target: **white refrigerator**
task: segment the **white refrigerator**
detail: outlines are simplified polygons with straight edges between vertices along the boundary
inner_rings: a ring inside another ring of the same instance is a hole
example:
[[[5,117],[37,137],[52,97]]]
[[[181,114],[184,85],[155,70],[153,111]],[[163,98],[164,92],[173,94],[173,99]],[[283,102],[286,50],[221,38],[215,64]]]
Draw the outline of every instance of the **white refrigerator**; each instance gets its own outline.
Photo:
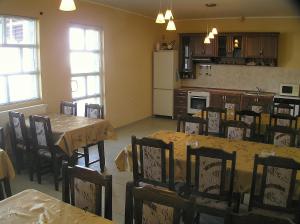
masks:
[[[153,115],[169,116],[173,117],[173,104],[174,106],[173,97],[173,93],[174,89],[180,87],[180,80],[178,76],[178,52],[174,50],[164,50],[162,51],[154,52],[153,67]]]

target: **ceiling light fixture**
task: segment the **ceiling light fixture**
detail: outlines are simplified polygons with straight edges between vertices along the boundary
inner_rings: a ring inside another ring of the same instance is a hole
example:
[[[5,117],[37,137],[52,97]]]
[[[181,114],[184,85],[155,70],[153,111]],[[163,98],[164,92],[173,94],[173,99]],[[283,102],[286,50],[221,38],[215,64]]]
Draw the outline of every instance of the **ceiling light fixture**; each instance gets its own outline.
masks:
[[[176,28],[175,24],[173,20],[174,18],[173,17],[171,18],[170,19],[167,26],[166,30],[171,31],[177,30],[176,29]]]
[[[164,19],[165,17],[165,20],[169,20],[173,18],[172,9],[172,0],[170,0],[170,8],[166,10],[165,15]]]
[[[211,32],[214,34],[212,35],[217,35],[218,33],[217,29],[214,27]]]
[[[156,19],[156,23],[161,24],[165,23],[165,19],[163,14],[161,10],[161,0],[160,1],[160,7],[159,12]]]
[[[208,36],[206,36],[204,40],[204,44],[210,44],[211,43],[210,40]]]
[[[76,10],[76,6],[74,2],[74,0],[62,0],[60,5],[59,10],[64,11],[72,11]]]
[[[214,39],[214,34],[211,32],[209,32],[208,38],[210,39]]]

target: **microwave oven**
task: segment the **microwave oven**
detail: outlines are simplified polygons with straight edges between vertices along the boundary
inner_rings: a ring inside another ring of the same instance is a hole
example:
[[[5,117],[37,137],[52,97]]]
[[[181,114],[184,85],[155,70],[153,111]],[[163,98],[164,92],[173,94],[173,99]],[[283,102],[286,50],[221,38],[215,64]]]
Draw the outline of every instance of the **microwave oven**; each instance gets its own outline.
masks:
[[[299,84],[280,84],[280,91],[279,89],[280,95],[287,96],[292,96],[296,97],[299,96]]]

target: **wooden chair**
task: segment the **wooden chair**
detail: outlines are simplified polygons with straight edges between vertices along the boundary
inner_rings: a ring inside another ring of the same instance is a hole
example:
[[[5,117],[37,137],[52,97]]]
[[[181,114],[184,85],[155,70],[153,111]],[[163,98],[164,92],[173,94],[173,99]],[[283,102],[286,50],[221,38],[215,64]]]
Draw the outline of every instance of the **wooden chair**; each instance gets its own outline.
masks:
[[[125,218],[125,224],[133,224],[133,213],[134,217],[135,223],[143,223],[147,224],[158,223],[171,223],[175,224],[184,223],[188,224],[192,223],[194,211],[193,208],[193,203],[188,200],[184,199],[179,196],[174,192],[166,189],[158,189],[152,186],[147,186],[143,187],[133,187],[132,194],[133,199],[134,203],[131,208],[131,212],[126,213]]]
[[[5,142],[4,131],[3,127],[0,127],[0,148],[5,150]]]
[[[202,118],[190,116],[191,115],[183,115],[178,118],[177,125],[177,132],[183,132],[187,134],[193,134],[200,135],[204,134],[204,125],[206,122]]]
[[[62,101],[60,105],[60,112],[61,114],[72,115],[77,116],[77,104],[76,102],[72,102]]]
[[[251,189],[249,205],[249,209],[248,210],[255,214],[269,214],[275,217],[286,217],[299,223],[299,198],[295,199],[294,194],[296,178],[297,174],[300,169],[300,164],[291,159],[280,157],[271,156],[267,157],[259,157],[259,155],[255,155]],[[263,170],[262,176],[258,174],[258,170]]]
[[[202,117],[206,122],[207,123],[205,131],[208,135],[215,135],[220,136],[222,132],[222,122],[227,119],[227,114],[225,109],[209,107],[208,107],[202,110]]]
[[[294,106],[288,104],[280,103],[278,104],[273,104],[273,114],[286,114],[291,115],[292,111],[294,111]]]
[[[266,133],[266,143],[273,144],[279,146],[288,146],[293,147],[295,146],[296,138],[296,137],[298,133],[297,131],[291,128],[282,126],[274,126],[272,127],[268,127]]]
[[[246,140],[246,133],[249,128],[252,131],[249,133],[253,132],[253,126],[252,128],[244,122],[243,121],[229,120],[231,121],[227,121],[223,122],[224,137],[233,140]],[[252,139],[251,137],[250,135],[250,139]]]
[[[236,152],[228,153],[220,149],[208,148],[207,147],[193,148],[191,146],[187,146],[187,156],[186,179],[186,184],[188,188],[187,195],[191,198],[195,198],[195,208],[198,213],[204,213],[216,216],[225,217],[225,223],[228,223],[228,210],[232,210],[231,206],[234,200],[239,201],[239,195],[234,195],[233,190],[234,177],[235,173],[236,156]],[[235,211],[239,209],[239,203],[236,203]],[[230,169],[228,169],[228,165],[230,165]],[[197,224],[198,220],[196,220]]]
[[[9,114],[9,121],[11,134],[11,138],[12,152],[15,160],[15,164],[17,172],[17,173],[21,173],[21,169],[24,165],[24,157],[26,157],[27,168],[29,172],[29,176],[31,181],[33,180],[33,153],[31,147],[30,142],[27,131],[27,127],[26,127],[24,114],[17,112],[10,111]]]
[[[278,114],[270,114],[269,125],[269,127],[274,126],[283,126],[292,128],[296,129],[297,127],[297,117],[295,117],[289,114],[282,114],[276,113]]]
[[[9,178],[3,178],[5,179],[0,179],[0,200],[2,200],[6,198],[11,196],[12,194],[10,184]]]
[[[41,182],[41,176],[46,173],[53,172],[55,186],[55,190],[59,190],[59,180],[60,170],[62,163],[62,159],[67,160],[69,159],[65,153],[60,149],[56,146],[54,144],[52,136],[53,136],[50,120],[48,117],[34,115],[30,117],[30,125],[33,142],[34,153],[36,164],[36,171],[39,185]]]
[[[257,113],[253,111],[249,110],[244,110],[240,111],[236,111],[235,116],[235,120],[243,121],[244,122],[251,127],[247,129],[246,134],[246,138],[249,139],[253,139],[253,138],[257,139],[260,137],[261,119],[261,113]]]
[[[297,224],[290,219],[285,217],[283,217],[274,216],[267,214],[254,214],[250,212],[249,213],[243,214],[237,214],[235,213],[231,214],[231,224]]]
[[[167,188],[174,190],[174,160],[173,143],[166,144],[161,140],[146,138],[138,139],[134,136],[132,136],[132,149],[133,171],[133,177],[135,186],[140,186],[140,184],[150,184]]]
[[[99,159],[95,160],[91,162],[89,160],[89,147],[93,146],[93,144],[84,147],[84,151],[85,165],[87,167],[92,164],[97,163],[95,162],[100,162],[100,168],[102,172],[104,172],[105,166],[105,160],[104,145],[104,141],[99,141],[97,144]],[[85,104],[85,117],[97,119],[104,119],[104,107],[103,105],[95,104]]]
[[[65,161],[63,164],[63,174],[62,197],[63,201],[72,205],[100,216],[102,216],[102,196],[104,196],[104,218],[112,220],[112,175],[103,175],[96,171],[89,168],[78,166],[73,167],[69,167]],[[104,187],[104,195],[102,195],[102,190]]]

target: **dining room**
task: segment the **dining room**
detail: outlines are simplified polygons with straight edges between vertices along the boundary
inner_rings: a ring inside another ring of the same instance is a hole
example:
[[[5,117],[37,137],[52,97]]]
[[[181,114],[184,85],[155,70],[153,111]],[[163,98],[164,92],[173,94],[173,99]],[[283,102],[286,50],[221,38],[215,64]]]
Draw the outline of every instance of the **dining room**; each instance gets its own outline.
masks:
[[[131,0],[0,0],[0,224],[13,223],[165,223],[236,224],[261,223],[288,224],[300,223],[300,152],[300,2],[296,0],[254,0],[247,3],[241,0],[222,1],[168,0],[135,1]]]

